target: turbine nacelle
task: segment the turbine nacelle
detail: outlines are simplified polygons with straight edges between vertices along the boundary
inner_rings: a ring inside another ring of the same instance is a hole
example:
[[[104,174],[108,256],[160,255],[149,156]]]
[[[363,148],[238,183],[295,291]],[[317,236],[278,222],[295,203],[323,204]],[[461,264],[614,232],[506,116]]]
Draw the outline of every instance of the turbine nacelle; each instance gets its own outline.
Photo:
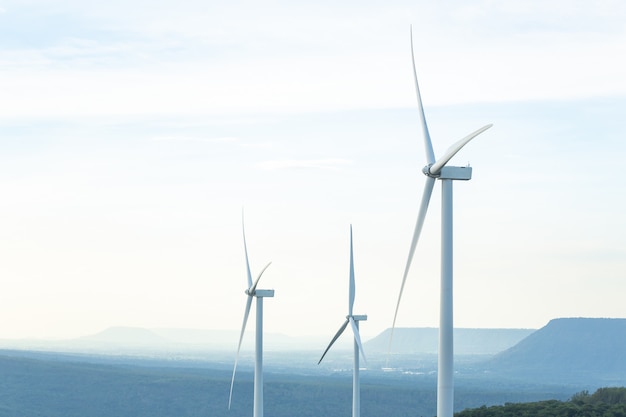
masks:
[[[347,315],[346,318],[348,321],[350,318],[350,317],[355,321],[366,321],[367,319],[367,315]]]
[[[269,290],[258,289],[252,290],[247,289],[245,292],[248,296],[253,296],[258,298],[265,297],[273,297],[275,292],[273,289]]]
[[[431,171],[432,164],[426,166],[422,169],[422,173],[427,176],[432,178],[439,179],[462,180],[470,180],[472,173],[472,168],[468,166],[465,167],[447,166],[442,167],[435,175]]]

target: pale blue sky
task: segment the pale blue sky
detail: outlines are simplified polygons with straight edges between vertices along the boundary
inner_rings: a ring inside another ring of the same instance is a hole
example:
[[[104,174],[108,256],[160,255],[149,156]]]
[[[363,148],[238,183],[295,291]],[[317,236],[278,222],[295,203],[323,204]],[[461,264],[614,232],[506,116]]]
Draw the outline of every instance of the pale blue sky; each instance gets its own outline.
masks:
[[[626,7],[621,1],[575,2],[568,1],[360,2],[328,3],[164,1],[0,1],[0,337],[73,337],[115,325],[228,329],[239,328],[245,301],[245,276],[241,229],[241,208],[245,205],[248,246],[253,273],[272,260],[261,286],[277,290],[275,298],[266,302],[266,331],[293,334],[333,334],[347,312],[348,230],[353,223],[357,294],[354,312],[370,316],[360,327],[366,339],[390,326],[422,190],[424,157],[415,103],[409,48],[409,24],[413,24],[418,75],[436,153],[487,122],[495,126],[464,148],[454,162],[474,166],[473,180],[455,185],[455,324],[460,327],[540,327],[556,316],[624,317],[623,296],[626,286],[626,188],[620,172],[626,158],[626,62]],[[438,317],[439,243],[439,191],[437,186],[399,315],[399,326],[437,326]]]

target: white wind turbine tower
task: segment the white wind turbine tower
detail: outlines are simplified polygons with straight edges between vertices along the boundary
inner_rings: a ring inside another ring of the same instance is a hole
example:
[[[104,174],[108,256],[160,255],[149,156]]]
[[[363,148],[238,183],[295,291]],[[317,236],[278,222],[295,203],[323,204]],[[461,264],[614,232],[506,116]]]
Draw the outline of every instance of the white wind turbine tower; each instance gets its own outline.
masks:
[[[360,389],[359,366],[359,354],[361,354],[365,361],[365,356],[362,345],[359,330],[359,326],[358,322],[367,320],[367,315],[353,315],[353,306],[355,298],[355,281],[353,255],[352,232],[352,227],[350,224],[350,262],[349,287],[348,314],[345,321],[340,328],[331,341],[318,362],[319,365],[331,347],[344,331],[350,323],[354,337],[353,381],[353,408],[352,417],[360,417]]]
[[[421,171],[427,176],[420,207],[399,294],[393,321],[391,336],[392,337],[400,302],[410,266],[426,215],[435,180],[440,180],[442,185],[441,222],[441,273],[440,296],[440,312],[438,368],[437,403],[437,417],[453,417],[454,388],[453,383],[453,197],[452,182],[456,180],[471,180],[472,167],[456,167],[447,165],[451,158],[472,139],[492,126],[488,124],[455,143],[439,159],[435,159],[433,148],[425,118],[416,72],[413,48],[412,31],[411,33],[411,53],[418,106],[418,110],[423,134],[427,164]]]
[[[240,351],[245,330],[250,311],[253,298],[256,298],[256,323],[254,385],[254,400],[253,417],[263,417],[263,297],[274,297],[274,290],[265,290],[257,289],[257,285],[262,275],[272,262],[269,263],[263,268],[253,283],[249,264],[245,232],[245,228],[242,213],[242,223],[244,247],[247,273],[247,281],[248,287],[245,291],[247,298],[244,316],[237,351],[231,383],[228,408],[230,409],[232,401],[232,397],[235,375]]]

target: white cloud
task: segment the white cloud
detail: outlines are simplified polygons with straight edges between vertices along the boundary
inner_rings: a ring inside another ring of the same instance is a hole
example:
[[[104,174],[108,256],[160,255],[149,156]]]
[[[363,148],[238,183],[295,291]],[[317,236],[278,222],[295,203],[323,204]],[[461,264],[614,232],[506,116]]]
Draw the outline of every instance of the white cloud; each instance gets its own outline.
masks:
[[[425,100],[431,105],[477,102],[555,99],[626,94],[626,62],[620,58],[626,54],[626,29],[613,23],[626,16],[625,8],[607,0],[590,12],[580,4],[565,8],[561,2],[515,2],[505,5],[488,1],[458,4],[458,8],[409,3],[381,8],[362,8],[346,23],[347,7],[324,5],[283,7],[278,15],[250,4],[243,8],[232,5],[206,9],[206,5],[191,1],[173,11],[164,3],[145,9],[135,3],[121,17],[117,3],[107,4],[98,14],[79,5],[71,12],[72,2],[56,5],[78,22],[68,36],[50,36],[54,43],[39,47],[34,45],[2,50],[0,113],[4,117],[175,114],[297,113],[353,109],[406,107],[414,105],[408,49],[408,26],[413,20],[417,65]],[[44,28],[34,32],[34,36],[49,37]],[[83,28],[89,24],[96,26],[90,32]]]
[[[169,136],[156,136],[152,138],[152,140],[161,142],[166,142],[170,141],[177,142],[191,142],[214,143],[236,143],[240,141],[238,137],[222,137],[212,138],[192,136],[176,135],[171,135]]]
[[[313,169],[332,170],[351,165],[353,161],[345,159],[331,158],[326,159],[311,159],[307,160],[305,159],[300,160],[296,159],[290,160],[281,160],[265,161],[258,164],[259,168],[267,170],[299,169]]]

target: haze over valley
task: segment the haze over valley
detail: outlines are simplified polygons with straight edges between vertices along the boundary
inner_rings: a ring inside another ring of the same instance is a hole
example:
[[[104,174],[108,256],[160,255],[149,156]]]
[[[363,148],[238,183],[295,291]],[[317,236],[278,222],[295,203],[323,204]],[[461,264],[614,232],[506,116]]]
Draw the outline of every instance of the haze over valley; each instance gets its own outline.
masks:
[[[246,404],[251,400],[252,356],[247,346],[241,359],[238,381],[239,404],[229,415],[226,406],[235,346],[220,347],[228,341],[236,343],[237,332],[167,329],[113,328],[81,339],[41,343],[36,350],[8,346],[6,339],[0,342],[1,379],[8,388],[0,396],[5,408],[0,407],[0,416],[7,416],[30,409],[33,415],[44,415],[48,406],[69,417],[76,415],[165,416],[177,409],[181,416],[191,416],[209,412],[214,416],[246,415]],[[622,354],[626,348],[626,319],[569,318],[553,320],[540,329],[457,329],[458,351],[455,361],[457,396],[455,408],[459,411],[468,407],[551,399],[565,400],[583,390],[594,391],[602,386],[626,386],[626,360]],[[296,395],[312,415],[324,415],[332,409],[345,409],[351,380],[351,346],[344,345],[328,353],[324,363],[318,366],[317,362],[327,339],[294,341],[277,335],[268,335],[268,344],[276,343],[275,348],[268,348],[265,359],[268,409],[278,416],[289,416],[288,402],[283,401],[284,396]],[[382,411],[381,404],[390,401],[397,402],[394,415],[413,415],[417,410],[425,415],[433,415],[437,365],[433,345],[433,328],[401,329],[390,357],[382,347],[388,335],[387,331],[363,344],[369,360],[362,370],[363,386],[364,416],[373,416]],[[492,352],[492,346],[500,344],[504,349],[499,352]],[[560,352],[563,360],[555,360],[555,352]],[[418,340],[422,341],[420,350],[414,349]]]

